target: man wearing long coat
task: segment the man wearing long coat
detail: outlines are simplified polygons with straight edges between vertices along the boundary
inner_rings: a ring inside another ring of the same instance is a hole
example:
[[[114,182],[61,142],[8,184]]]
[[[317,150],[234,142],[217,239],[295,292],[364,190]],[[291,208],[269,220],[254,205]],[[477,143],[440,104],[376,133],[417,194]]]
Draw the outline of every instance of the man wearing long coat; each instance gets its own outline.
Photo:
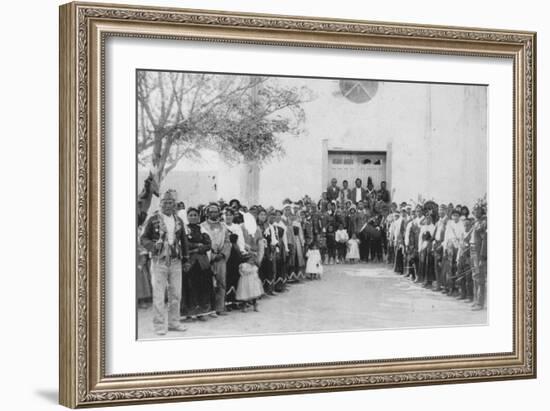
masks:
[[[225,307],[226,285],[226,263],[231,250],[231,244],[229,238],[229,232],[226,226],[220,220],[220,210],[218,204],[210,204],[207,209],[207,219],[200,225],[210,237],[211,241],[211,252],[210,261],[215,280],[215,291],[214,304],[215,310],[218,315],[226,315]]]

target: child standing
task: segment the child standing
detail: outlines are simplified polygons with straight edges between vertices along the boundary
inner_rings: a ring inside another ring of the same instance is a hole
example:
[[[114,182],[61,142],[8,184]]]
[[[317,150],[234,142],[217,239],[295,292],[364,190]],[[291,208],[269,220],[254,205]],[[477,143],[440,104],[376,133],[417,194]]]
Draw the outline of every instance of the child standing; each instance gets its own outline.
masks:
[[[236,293],[236,299],[245,303],[242,308],[243,312],[247,311],[248,304],[252,304],[254,311],[258,311],[257,304],[257,299],[263,295],[263,286],[258,275],[258,266],[255,264],[256,260],[254,253],[248,253],[246,262],[239,264],[239,270],[240,276]]]
[[[344,229],[344,224],[340,223],[337,231],[336,232],[335,237],[338,257],[337,255],[337,263],[345,263],[347,243],[349,239],[348,235],[347,230]]]
[[[357,238],[357,237],[356,233],[352,233],[352,238],[348,240],[347,245],[348,245],[347,258],[349,260],[354,264],[357,262],[360,256],[359,251],[359,242],[360,242]]]
[[[307,259],[306,270],[306,275],[314,279],[320,279],[323,272],[323,269],[321,260],[321,256],[317,242],[313,242],[306,254]]]

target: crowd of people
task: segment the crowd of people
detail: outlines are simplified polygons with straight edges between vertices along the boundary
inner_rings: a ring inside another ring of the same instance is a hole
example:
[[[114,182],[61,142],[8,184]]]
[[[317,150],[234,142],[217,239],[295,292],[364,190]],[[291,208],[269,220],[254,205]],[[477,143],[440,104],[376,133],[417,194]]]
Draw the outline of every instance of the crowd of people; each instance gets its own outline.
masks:
[[[137,296],[140,307],[152,303],[154,331],[161,336],[170,330],[185,331],[185,321],[206,321],[234,310],[258,310],[258,300],[285,292],[293,284],[322,278],[324,265],[350,263],[374,263],[387,264],[396,272],[425,287],[471,303],[473,310],[485,310],[487,261],[487,203],[480,199],[470,211],[466,205],[438,204],[431,201],[414,204],[392,202],[384,181],[377,190],[369,177],[366,188],[359,178],[352,189],[344,179],[340,187],[334,178],[318,202],[306,195],[298,200],[284,199],[279,207],[241,204],[239,200],[219,201],[187,208],[174,190],[168,190],[161,196],[160,209],[139,223],[139,254],[137,274]]]

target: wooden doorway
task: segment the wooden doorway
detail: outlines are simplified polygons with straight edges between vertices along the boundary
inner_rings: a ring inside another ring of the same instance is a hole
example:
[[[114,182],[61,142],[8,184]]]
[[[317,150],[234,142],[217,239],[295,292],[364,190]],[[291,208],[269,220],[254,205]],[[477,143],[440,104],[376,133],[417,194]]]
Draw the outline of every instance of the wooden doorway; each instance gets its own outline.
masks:
[[[363,187],[366,187],[369,176],[377,190],[380,186],[381,181],[386,181],[387,159],[386,152],[376,151],[328,151],[328,179],[326,183],[327,186],[332,178],[336,178],[340,187],[343,180],[347,180],[350,188],[354,187],[356,178],[360,178],[363,183]]]

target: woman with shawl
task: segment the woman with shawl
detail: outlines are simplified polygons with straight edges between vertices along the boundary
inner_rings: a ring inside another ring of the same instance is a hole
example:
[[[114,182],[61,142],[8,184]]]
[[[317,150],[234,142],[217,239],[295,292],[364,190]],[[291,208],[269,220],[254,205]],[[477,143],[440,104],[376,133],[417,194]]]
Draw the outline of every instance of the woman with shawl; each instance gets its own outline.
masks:
[[[189,223],[187,227],[187,236],[189,251],[189,262],[190,266],[189,270],[183,272],[182,285],[181,315],[190,318],[196,318],[202,321],[206,321],[208,315],[214,313],[212,303],[214,294],[213,283],[213,273],[211,269],[208,254],[211,247],[211,241],[209,235],[200,227],[200,217],[199,210],[195,208],[189,208],[187,213]]]
[[[229,232],[229,237],[231,244],[231,251],[226,263],[226,305],[229,310],[236,305],[236,291],[240,276],[239,271],[239,266],[241,263],[243,254],[246,252],[243,231],[239,224],[234,223],[234,217],[235,213],[233,209],[229,207],[225,209],[225,224]]]

